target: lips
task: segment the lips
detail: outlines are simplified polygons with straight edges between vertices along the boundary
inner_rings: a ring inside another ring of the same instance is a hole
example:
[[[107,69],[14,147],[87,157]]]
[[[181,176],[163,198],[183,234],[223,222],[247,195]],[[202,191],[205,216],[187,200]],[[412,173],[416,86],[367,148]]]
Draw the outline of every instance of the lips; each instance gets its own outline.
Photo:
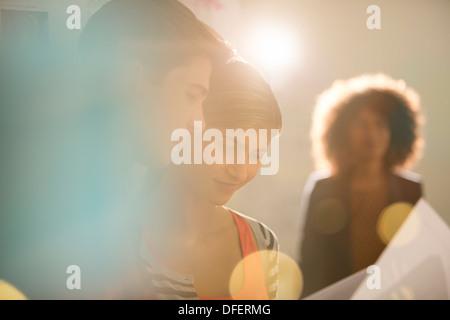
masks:
[[[212,180],[222,189],[229,192],[234,191],[237,189],[238,185],[237,183],[232,183],[221,181],[214,179]]]

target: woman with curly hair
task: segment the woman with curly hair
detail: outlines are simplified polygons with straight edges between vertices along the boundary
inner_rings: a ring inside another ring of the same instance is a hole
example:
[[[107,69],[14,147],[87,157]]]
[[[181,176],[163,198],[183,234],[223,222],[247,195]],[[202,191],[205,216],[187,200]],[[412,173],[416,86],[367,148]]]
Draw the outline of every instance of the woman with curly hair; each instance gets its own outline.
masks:
[[[420,133],[421,122],[419,95],[401,80],[395,80],[384,74],[368,74],[345,80],[336,81],[330,88],[319,95],[314,111],[311,131],[312,149],[317,171],[311,174],[305,187],[302,202],[303,231],[300,246],[300,265],[304,278],[303,298],[327,286],[375,263],[389,241],[382,229],[383,217],[389,212],[397,223],[405,215],[388,209],[399,203],[410,208],[422,197],[422,185],[420,176],[407,170],[420,155],[423,142]]]

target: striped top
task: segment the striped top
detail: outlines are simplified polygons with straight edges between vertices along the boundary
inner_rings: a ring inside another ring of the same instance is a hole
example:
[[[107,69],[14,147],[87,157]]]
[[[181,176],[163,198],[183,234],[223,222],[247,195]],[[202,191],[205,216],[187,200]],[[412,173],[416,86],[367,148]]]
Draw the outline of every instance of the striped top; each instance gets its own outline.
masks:
[[[252,300],[275,299],[276,297],[278,285],[278,252],[279,246],[278,241],[273,231],[262,223],[254,219],[239,213],[229,210],[232,214],[238,228],[241,247],[244,258],[256,251],[262,251],[269,250],[267,254],[261,254],[259,259],[257,259],[260,263],[255,263],[256,259],[245,259],[244,262],[244,272],[245,276],[243,290],[234,297],[212,298],[221,300],[230,299],[235,299],[239,300],[245,297]],[[144,235],[141,245],[141,258],[143,259],[150,284],[153,289],[155,298],[163,300],[188,300],[211,299],[197,294],[194,287],[194,279],[192,275],[182,274],[173,271],[167,268],[150,249]],[[248,264],[247,260],[252,260]],[[268,267],[263,269],[263,265]]]

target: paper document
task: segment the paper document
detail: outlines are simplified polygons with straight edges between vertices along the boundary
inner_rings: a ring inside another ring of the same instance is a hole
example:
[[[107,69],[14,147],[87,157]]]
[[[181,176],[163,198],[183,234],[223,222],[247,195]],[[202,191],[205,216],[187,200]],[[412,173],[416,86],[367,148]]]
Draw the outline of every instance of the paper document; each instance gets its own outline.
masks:
[[[421,198],[384,251],[376,262],[380,272],[380,287],[370,289],[368,283],[372,274],[366,274],[365,279],[361,282],[351,298],[359,300],[366,299],[400,300],[409,299],[413,300],[440,299],[450,299],[450,228],[425,200]]]

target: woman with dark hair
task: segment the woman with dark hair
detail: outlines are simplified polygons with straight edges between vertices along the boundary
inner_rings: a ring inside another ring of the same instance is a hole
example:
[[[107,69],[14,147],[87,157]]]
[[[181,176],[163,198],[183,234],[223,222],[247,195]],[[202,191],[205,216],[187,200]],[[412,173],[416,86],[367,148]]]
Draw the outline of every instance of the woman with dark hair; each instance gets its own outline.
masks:
[[[31,299],[82,299],[103,297],[111,285],[125,277],[132,261],[138,259],[141,227],[134,210],[142,176],[146,175],[153,185],[165,167],[170,164],[171,135],[173,129],[191,127],[193,120],[202,120],[202,104],[209,88],[209,77],[213,67],[226,63],[233,53],[221,37],[198,19],[187,7],[177,0],[112,0],[103,5],[88,20],[82,31],[77,52],[66,57],[57,44],[47,51],[27,50],[17,40],[17,45],[2,46],[2,83],[4,74],[12,77],[6,83],[13,89],[1,97],[11,112],[5,123],[21,134],[5,135],[13,137],[10,154],[24,160],[12,159],[9,172],[14,187],[8,185],[7,214],[0,225],[0,277],[21,289]],[[71,289],[70,276],[77,278],[82,289]],[[71,266],[79,267],[80,272],[70,275]],[[59,8],[59,1],[47,1]]]
[[[420,155],[423,142],[420,134],[421,116],[419,112],[419,95],[400,80],[395,80],[384,74],[373,74],[337,81],[319,96],[315,107],[311,132],[314,159],[318,170],[311,175],[305,187],[302,202],[302,217],[304,221],[299,264],[304,277],[303,298],[343,278],[374,264],[392,236],[392,230],[399,227],[398,219],[403,220],[405,207],[409,210],[422,196],[422,186],[420,177],[415,173],[406,170]]]
[[[81,206],[77,207],[79,229],[72,228],[84,236],[74,245],[82,254],[70,258],[83,269],[84,291],[92,291],[93,297],[102,297],[115,282],[129,282],[129,293],[125,293],[124,297],[136,296],[141,287],[132,273],[139,258],[139,248],[143,227],[137,213],[138,199],[144,181],[155,188],[162,173],[170,163],[171,132],[179,128],[190,128],[194,120],[203,120],[203,103],[209,89],[209,80],[212,68],[225,64],[234,53],[223,38],[197,18],[190,9],[177,0],[114,0],[105,4],[90,18],[80,37],[79,54],[82,70],[84,97],[87,106],[82,121],[82,128],[87,138],[82,147],[90,158],[84,171],[90,173],[81,184],[88,192]],[[93,255],[92,247],[97,251]]]
[[[158,188],[145,197],[152,206],[145,209],[142,216],[145,228],[141,252],[145,267],[147,282],[151,288],[147,288],[150,297],[156,299],[272,299],[276,297],[277,283],[278,242],[274,233],[261,222],[239,213],[224,206],[235,192],[254,178],[261,166],[258,158],[255,164],[248,161],[252,154],[259,153],[259,149],[253,150],[248,143],[245,147],[246,163],[228,162],[207,164],[171,165],[162,176]],[[281,129],[281,111],[269,85],[254,67],[239,61],[232,61],[224,66],[213,69],[210,82],[210,91],[204,103],[204,112],[207,129],[216,129],[223,133],[223,151],[217,151],[225,157],[226,150],[226,129],[260,130]],[[268,147],[269,141],[263,148]]]

